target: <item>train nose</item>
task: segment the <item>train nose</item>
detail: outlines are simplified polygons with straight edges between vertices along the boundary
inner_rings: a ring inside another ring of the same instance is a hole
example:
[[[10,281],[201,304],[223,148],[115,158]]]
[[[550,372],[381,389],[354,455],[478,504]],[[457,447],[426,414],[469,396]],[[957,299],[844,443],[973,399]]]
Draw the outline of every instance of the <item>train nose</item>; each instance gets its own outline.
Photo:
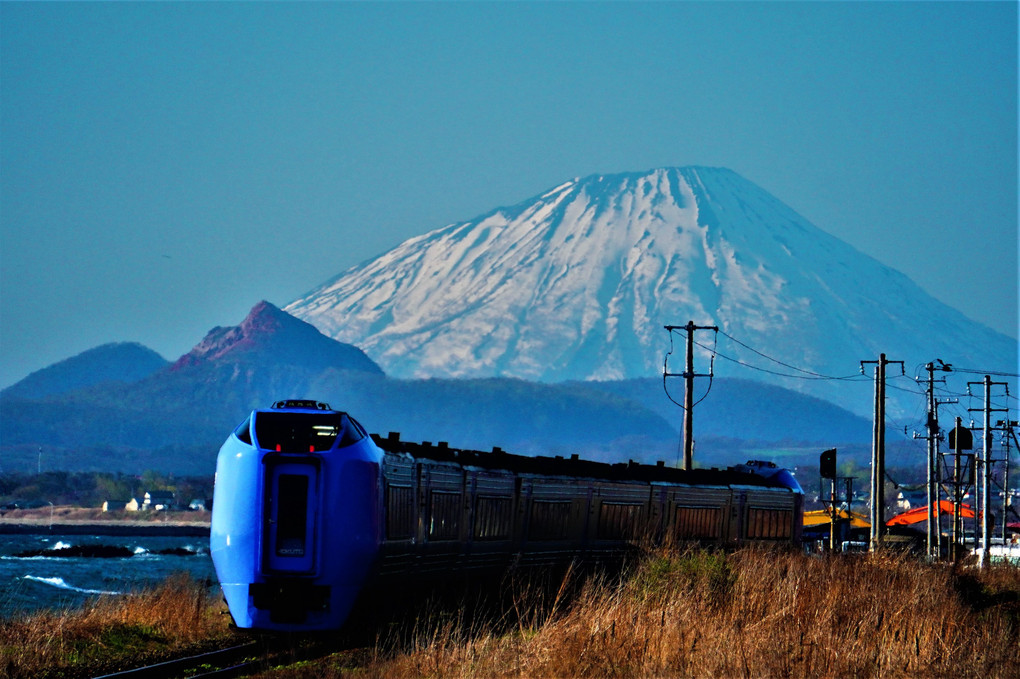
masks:
[[[285,401],[268,410],[257,410],[227,437],[217,457],[216,492],[210,537],[211,555],[230,611],[238,627],[281,630],[337,629],[345,621],[378,553],[381,537],[377,507],[382,453],[353,418],[317,402]]]
[[[249,602],[254,610],[255,625],[286,629],[339,627],[354,604],[378,548],[378,522],[375,516],[378,464],[344,452],[334,451],[320,455],[267,454],[264,458],[264,493],[260,544],[261,572],[248,589]]]

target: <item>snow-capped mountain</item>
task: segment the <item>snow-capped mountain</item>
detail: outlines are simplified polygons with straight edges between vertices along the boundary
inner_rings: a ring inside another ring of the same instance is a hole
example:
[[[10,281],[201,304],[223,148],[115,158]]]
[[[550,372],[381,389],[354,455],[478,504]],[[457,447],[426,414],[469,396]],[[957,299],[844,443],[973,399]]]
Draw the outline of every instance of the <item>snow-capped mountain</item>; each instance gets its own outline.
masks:
[[[663,325],[716,325],[729,336],[779,361],[827,376],[856,374],[860,360],[877,359],[880,353],[907,363],[907,370],[938,357],[964,366],[1011,368],[1017,354],[1016,341],[980,325],[930,296],[907,278],[816,227],[763,189],[726,168],[685,167],[574,179],[519,204],[429,232],[349,270],[287,306],[286,311],[315,325],[326,335],[361,347],[392,376],[482,377],[499,375],[546,381],[660,376],[670,341]],[[842,402],[845,382],[786,378],[721,359],[715,365],[717,374],[770,381]],[[811,377],[762,358],[726,337],[705,333],[695,339],[727,357],[777,372]],[[672,371],[683,371],[680,346],[669,363]],[[707,350],[700,349],[697,370],[706,371]],[[871,407],[865,402],[843,404],[859,412]]]

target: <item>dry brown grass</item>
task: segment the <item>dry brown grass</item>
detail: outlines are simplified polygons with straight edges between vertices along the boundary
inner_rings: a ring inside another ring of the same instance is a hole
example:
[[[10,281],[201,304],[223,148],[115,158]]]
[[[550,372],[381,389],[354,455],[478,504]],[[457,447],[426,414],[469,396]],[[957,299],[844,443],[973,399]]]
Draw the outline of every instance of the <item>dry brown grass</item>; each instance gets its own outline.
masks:
[[[169,579],[154,589],[122,597],[105,597],[96,599],[83,608],[66,612],[41,612],[21,619],[0,622],[0,677],[86,677],[137,665],[145,657],[154,661],[180,649],[202,646],[229,635],[228,616],[220,615],[221,608],[204,588],[185,574]]]
[[[434,679],[577,677],[1020,677],[1020,567],[1000,566],[984,572],[889,554],[826,558],[750,549],[727,554],[697,550],[652,552],[621,577],[567,578],[560,590],[520,587],[502,614],[476,615],[441,607],[382,634],[375,648],[356,654],[340,653],[320,661],[296,665],[264,676],[296,678],[354,676],[371,678],[429,677]],[[0,677],[91,676],[183,649],[193,650],[229,636],[228,619],[201,586],[182,576],[152,591],[119,599],[101,599],[76,614],[42,614],[0,625]]]
[[[502,678],[519,677],[816,677],[939,676],[982,677],[1020,676],[1020,568],[1005,566],[983,573],[921,563],[911,558],[892,555],[823,558],[748,549],[728,555],[697,551],[652,554],[625,577],[613,582],[588,580],[573,601],[535,606],[521,599],[516,628],[510,633],[495,631],[498,625],[464,625],[446,616],[419,627],[401,640],[380,643],[377,659],[358,669],[358,677]],[[286,676],[347,677],[348,669],[324,663]]]

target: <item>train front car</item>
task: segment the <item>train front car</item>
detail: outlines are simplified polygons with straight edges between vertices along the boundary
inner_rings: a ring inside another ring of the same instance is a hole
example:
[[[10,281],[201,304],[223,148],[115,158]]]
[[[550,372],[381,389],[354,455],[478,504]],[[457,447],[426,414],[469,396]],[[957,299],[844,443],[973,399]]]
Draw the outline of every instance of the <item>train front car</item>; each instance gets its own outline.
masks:
[[[256,410],[228,437],[218,454],[210,539],[212,560],[231,614],[237,627],[284,631],[334,629],[344,622],[379,551],[381,535],[377,513],[382,453],[354,418],[314,401],[281,401],[269,409]]]

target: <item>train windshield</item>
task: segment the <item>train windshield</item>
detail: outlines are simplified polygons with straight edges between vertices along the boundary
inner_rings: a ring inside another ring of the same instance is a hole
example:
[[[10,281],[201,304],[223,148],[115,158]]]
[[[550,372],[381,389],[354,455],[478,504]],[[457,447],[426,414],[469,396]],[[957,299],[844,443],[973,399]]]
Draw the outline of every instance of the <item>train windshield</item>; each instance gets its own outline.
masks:
[[[257,413],[255,421],[255,437],[260,448],[288,453],[325,451],[331,449],[339,436],[340,448],[352,444],[364,437],[359,427],[355,426],[346,414],[338,412],[310,413],[300,412],[263,411]]]

